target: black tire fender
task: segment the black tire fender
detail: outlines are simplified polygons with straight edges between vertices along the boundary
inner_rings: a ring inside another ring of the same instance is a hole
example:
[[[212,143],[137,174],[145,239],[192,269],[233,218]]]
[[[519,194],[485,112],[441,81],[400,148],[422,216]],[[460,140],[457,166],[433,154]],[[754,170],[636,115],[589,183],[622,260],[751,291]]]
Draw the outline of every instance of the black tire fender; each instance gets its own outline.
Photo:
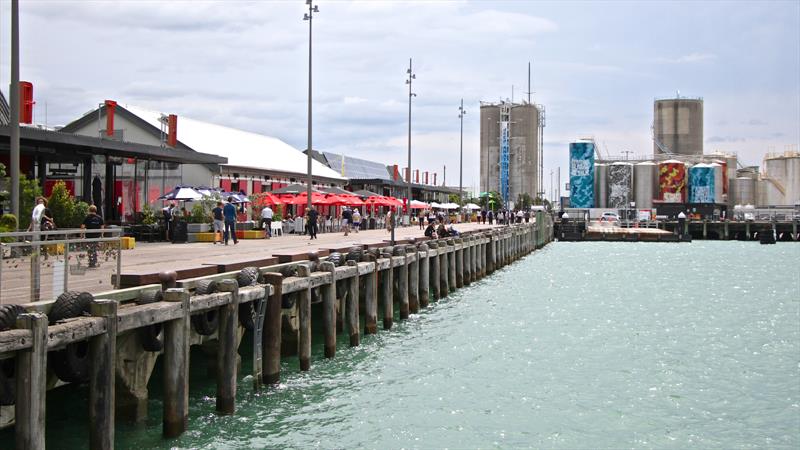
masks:
[[[89,342],[85,340],[68,344],[64,349],[50,353],[49,363],[52,367],[53,371],[61,381],[75,383],[85,383],[89,381],[90,354],[89,349]]]
[[[26,312],[25,308],[20,305],[14,304],[9,304],[5,305],[0,305],[0,331],[3,331],[15,328],[16,320],[18,315]]]
[[[163,327],[161,323],[148,326],[138,329],[139,336],[144,350],[150,352],[158,352],[163,350]],[[153,290],[142,293],[136,303],[140,305],[163,301],[163,293],[159,290]]]
[[[0,360],[0,405],[5,406],[14,405],[16,400],[16,358],[8,358],[10,359]]]
[[[58,321],[80,316],[87,312],[93,298],[92,294],[87,292],[67,291],[58,296],[58,297],[52,306],[48,314],[49,324],[53,324]]]

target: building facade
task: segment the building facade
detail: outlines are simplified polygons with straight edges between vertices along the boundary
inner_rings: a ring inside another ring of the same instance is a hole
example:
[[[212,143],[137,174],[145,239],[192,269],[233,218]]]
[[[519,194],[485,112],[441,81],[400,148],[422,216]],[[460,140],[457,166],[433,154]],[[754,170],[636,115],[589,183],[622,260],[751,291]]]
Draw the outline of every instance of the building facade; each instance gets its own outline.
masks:
[[[544,125],[544,106],[527,103],[516,103],[504,101],[499,103],[481,103],[480,112],[480,191],[485,192],[498,191],[505,202],[516,202],[520,195],[526,194],[535,199],[541,193],[542,133]]]

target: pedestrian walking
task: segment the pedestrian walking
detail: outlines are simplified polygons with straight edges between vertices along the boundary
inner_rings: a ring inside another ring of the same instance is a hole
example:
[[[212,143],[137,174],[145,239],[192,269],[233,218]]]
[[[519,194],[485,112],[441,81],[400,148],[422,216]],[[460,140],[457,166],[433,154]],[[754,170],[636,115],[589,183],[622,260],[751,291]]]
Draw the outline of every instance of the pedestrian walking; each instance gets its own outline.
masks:
[[[173,239],[173,235],[174,229],[173,222],[176,211],[175,212],[176,206],[175,202],[170,202],[167,206],[162,209],[162,214],[164,219],[165,225],[165,236],[167,241],[171,241]]]
[[[342,212],[342,227],[344,232],[344,236],[348,236],[350,231],[350,226],[352,219],[352,212],[349,207],[345,207]]]
[[[217,242],[222,242],[223,235],[224,231],[224,222],[223,207],[224,205],[222,201],[218,201],[216,207],[212,209],[212,213],[214,238],[213,242],[214,246]]]
[[[531,215],[530,210],[526,210],[524,213],[524,219],[525,223],[529,223],[529,222]]]
[[[386,216],[386,231],[390,233],[393,231],[394,227],[394,214],[391,208],[390,208]]]
[[[487,214],[487,218],[489,222],[490,225],[492,225],[494,220],[494,215],[493,211],[489,210]]]
[[[234,201],[233,197],[228,197],[228,202],[223,206],[224,228],[224,244],[228,246],[228,240],[232,237],[234,245],[238,244],[238,239],[236,235],[236,223],[237,209],[233,202]]]
[[[484,208],[482,211],[481,209],[480,217],[482,224],[486,225],[486,220],[487,212]]]
[[[42,216],[46,208],[47,200],[43,197],[40,196],[36,198],[36,204],[32,210],[31,221],[28,228],[28,231],[40,231],[41,227],[41,222]]]
[[[82,229],[96,230],[104,228],[104,222],[102,217],[97,212],[97,208],[94,204],[89,207],[88,213],[80,227]],[[88,263],[88,268],[94,268],[98,267],[98,257],[97,253],[98,249],[98,242],[90,242],[87,247]],[[102,237],[100,233],[92,233],[89,235],[89,239]]]
[[[311,239],[317,239],[317,229],[318,223],[317,223],[319,215],[315,208],[313,207],[309,208],[306,214],[306,218],[308,231]]]
[[[272,209],[267,204],[261,211],[261,227],[265,229],[265,238],[268,239],[271,237],[271,224],[273,219],[274,213]]]
[[[418,214],[418,222],[419,228],[420,230],[424,229],[425,217],[425,212],[421,208]]]
[[[353,210],[351,218],[352,218],[353,226],[353,230],[357,233],[358,233],[360,228],[361,220],[362,219],[359,211],[357,207],[356,209]]]

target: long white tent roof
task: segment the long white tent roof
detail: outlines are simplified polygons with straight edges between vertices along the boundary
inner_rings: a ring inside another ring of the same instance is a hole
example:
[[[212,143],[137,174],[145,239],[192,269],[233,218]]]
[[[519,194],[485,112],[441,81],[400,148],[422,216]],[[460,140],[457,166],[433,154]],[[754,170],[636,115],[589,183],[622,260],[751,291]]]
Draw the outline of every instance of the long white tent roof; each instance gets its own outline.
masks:
[[[228,165],[233,166],[301,174],[307,174],[307,155],[279,139],[254,133],[196,120],[183,116],[178,116],[177,133],[179,141],[198,152],[216,154],[228,158]],[[124,108],[157,128],[161,127],[160,119],[162,113],[124,104]],[[340,180],[346,179],[338,173],[316,160],[312,160],[312,172],[314,176]]]

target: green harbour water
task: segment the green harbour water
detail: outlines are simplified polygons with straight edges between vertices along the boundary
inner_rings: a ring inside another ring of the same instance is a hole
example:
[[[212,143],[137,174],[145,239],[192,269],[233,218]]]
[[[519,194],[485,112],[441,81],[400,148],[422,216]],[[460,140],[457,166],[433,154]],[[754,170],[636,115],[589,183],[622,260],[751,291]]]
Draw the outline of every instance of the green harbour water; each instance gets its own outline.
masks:
[[[761,245],[751,242],[698,241],[687,244],[625,243],[555,243],[438,302],[388,331],[363,337],[361,347],[348,348],[345,335],[340,333],[336,358],[324,360],[320,339],[314,339],[311,371],[300,372],[295,358],[284,358],[281,385],[253,393],[247,354],[241,370],[236,415],[220,417],[214,413],[215,383],[206,375],[199,353],[193,352],[189,431],[175,440],[161,439],[161,395],[158,378],[151,382],[150,416],[145,424],[117,423],[116,448],[144,449],[151,448],[567,448],[800,448],[800,244]],[[86,387],[51,390],[48,396],[47,441],[49,448],[87,448],[87,438]],[[0,442],[14,437],[7,430],[0,434]]]

